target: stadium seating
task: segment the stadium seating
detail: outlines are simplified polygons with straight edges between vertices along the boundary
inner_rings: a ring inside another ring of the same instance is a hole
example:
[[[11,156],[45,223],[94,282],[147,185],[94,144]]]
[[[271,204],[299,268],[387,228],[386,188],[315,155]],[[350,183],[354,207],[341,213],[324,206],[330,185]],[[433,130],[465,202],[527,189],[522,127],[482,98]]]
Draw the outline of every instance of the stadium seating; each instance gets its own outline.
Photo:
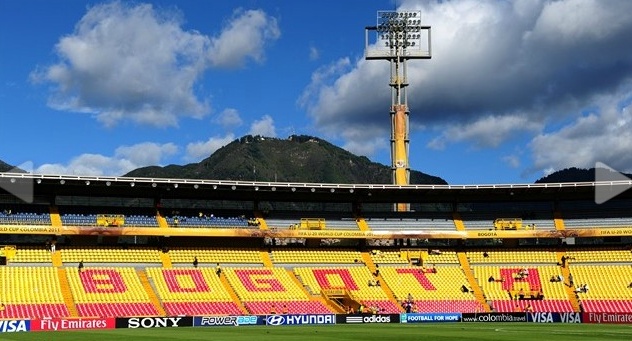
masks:
[[[243,313],[223,286],[213,268],[147,268],[146,270],[149,276],[153,281],[157,293],[167,313],[174,316],[183,315],[238,315]]]
[[[270,268],[236,267],[223,269],[230,284],[246,308],[253,314],[267,314],[273,311],[280,313],[285,309],[290,313],[331,313],[331,310],[319,301],[310,300],[310,298],[289,275],[285,268],[276,267]]]
[[[398,301],[407,301],[410,293],[415,303],[415,309],[419,312],[479,312],[484,310],[480,304],[470,292],[465,293],[461,289],[462,285],[467,285],[467,279],[459,266],[445,266],[435,267],[436,272],[430,272],[420,267],[409,267],[381,266],[380,272],[386,283],[390,287]]]
[[[370,307],[378,307],[380,311],[390,313],[399,313],[399,307],[392,302],[384,291],[380,286],[369,286],[369,281],[375,280],[374,276],[367,267],[296,267],[294,271],[311,293],[319,295],[323,289],[343,289],[347,291],[353,299]]]
[[[273,262],[277,264],[287,263],[290,264],[308,263],[327,264],[346,263],[350,264],[359,263],[362,259],[362,255],[359,251],[351,250],[321,249],[306,250],[304,249],[278,249],[271,252]]]
[[[588,285],[589,290],[585,292],[579,291],[577,294],[582,304],[583,310],[587,312],[628,312],[632,311],[632,288],[627,288],[632,280],[632,267],[629,262],[625,265],[604,264],[582,265],[571,265],[570,270],[574,277],[574,282],[576,289],[584,284]]]
[[[33,318],[67,317],[69,313],[62,296],[56,269],[52,267],[0,267],[0,301],[4,306],[4,310],[0,311],[0,319]]]
[[[169,255],[171,260],[174,264],[178,263],[191,264],[196,257],[200,265],[206,263],[213,265],[219,264],[264,264],[259,250],[255,249],[240,248],[225,248],[221,247],[215,248],[200,248],[171,248],[169,251]]]
[[[60,249],[62,262],[67,263],[78,263],[82,261],[85,263],[161,263],[159,251],[155,248],[141,248],[133,247],[125,248],[103,247],[69,247]]]
[[[151,302],[136,273],[135,267],[87,267],[80,271],[67,271],[68,280],[79,316],[86,317],[156,316],[158,312]]]

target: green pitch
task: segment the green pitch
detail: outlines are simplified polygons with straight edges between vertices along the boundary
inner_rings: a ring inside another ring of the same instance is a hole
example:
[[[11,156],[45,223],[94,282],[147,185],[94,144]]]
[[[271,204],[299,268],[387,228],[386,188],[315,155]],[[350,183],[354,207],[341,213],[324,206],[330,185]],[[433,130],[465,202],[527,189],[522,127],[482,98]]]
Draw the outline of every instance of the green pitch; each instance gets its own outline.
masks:
[[[217,327],[183,328],[121,329],[102,331],[89,331],[16,333],[0,333],[0,341],[27,341],[44,340],[83,341],[87,340],[96,341],[167,341],[171,340],[238,341],[293,341],[297,340],[310,341],[314,340],[387,341],[429,340],[433,341],[454,340],[518,340],[522,341],[533,340],[577,341],[604,340],[632,340],[632,325],[565,324],[503,323],[455,323],[446,324],[333,325],[327,326],[275,326]]]

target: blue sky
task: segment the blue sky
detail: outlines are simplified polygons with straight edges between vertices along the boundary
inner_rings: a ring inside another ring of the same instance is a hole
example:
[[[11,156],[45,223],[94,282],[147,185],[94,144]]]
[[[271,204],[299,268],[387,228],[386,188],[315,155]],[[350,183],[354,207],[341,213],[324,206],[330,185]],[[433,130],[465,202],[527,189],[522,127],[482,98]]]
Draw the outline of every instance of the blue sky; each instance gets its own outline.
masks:
[[[0,143],[0,160],[15,165],[32,163],[34,172],[85,175],[120,175],[140,166],[197,163],[225,144],[246,134],[285,138],[293,134],[314,135],[376,162],[390,165],[389,62],[364,59],[364,27],[376,24],[378,10],[421,10],[423,23],[432,26],[432,59],[409,61],[410,168],[442,177],[452,184],[499,183],[529,183],[552,171],[569,167],[589,168],[600,161],[618,170],[632,173],[632,0],[538,0],[383,1],[375,0],[313,1],[279,0],[102,2],[96,1],[0,0],[0,115],[3,128]]]

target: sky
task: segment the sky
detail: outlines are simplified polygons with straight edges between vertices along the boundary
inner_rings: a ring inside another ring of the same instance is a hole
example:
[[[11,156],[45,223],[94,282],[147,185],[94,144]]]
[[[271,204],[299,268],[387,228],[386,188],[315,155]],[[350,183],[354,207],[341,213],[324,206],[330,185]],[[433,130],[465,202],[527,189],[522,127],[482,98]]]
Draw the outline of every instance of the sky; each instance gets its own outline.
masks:
[[[530,183],[554,171],[571,167],[592,168],[598,161],[622,172],[632,171],[632,0],[432,0],[324,0],[140,1],[0,0],[0,159],[12,165],[29,165],[34,173],[119,176],[141,166],[197,163],[233,140],[248,134],[284,139],[294,134],[316,136],[380,164],[390,165],[391,106],[390,70],[388,60],[365,60],[365,27],[377,25],[377,11],[420,11],[422,24],[431,26],[432,59],[408,60],[409,158],[410,168],[441,177],[451,184]]]

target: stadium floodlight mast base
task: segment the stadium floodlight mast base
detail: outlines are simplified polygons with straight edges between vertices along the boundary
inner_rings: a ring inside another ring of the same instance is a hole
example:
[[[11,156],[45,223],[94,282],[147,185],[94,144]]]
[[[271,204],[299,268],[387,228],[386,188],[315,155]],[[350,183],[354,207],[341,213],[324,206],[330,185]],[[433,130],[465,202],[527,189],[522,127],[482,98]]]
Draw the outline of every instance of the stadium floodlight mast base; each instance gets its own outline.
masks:
[[[410,59],[431,59],[431,27],[421,25],[421,11],[377,11],[377,25],[365,27],[365,60],[389,60],[390,67],[391,106],[390,110],[391,124],[391,155],[392,183],[398,185],[410,185],[409,149],[409,110],[406,89],[409,84],[407,78],[407,66],[406,61]],[[410,211],[410,204],[404,203],[397,203],[395,209],[397,211]],[[375,40],[370,40],[372,35]],[[374,35],[369,33],[374,31]]]

